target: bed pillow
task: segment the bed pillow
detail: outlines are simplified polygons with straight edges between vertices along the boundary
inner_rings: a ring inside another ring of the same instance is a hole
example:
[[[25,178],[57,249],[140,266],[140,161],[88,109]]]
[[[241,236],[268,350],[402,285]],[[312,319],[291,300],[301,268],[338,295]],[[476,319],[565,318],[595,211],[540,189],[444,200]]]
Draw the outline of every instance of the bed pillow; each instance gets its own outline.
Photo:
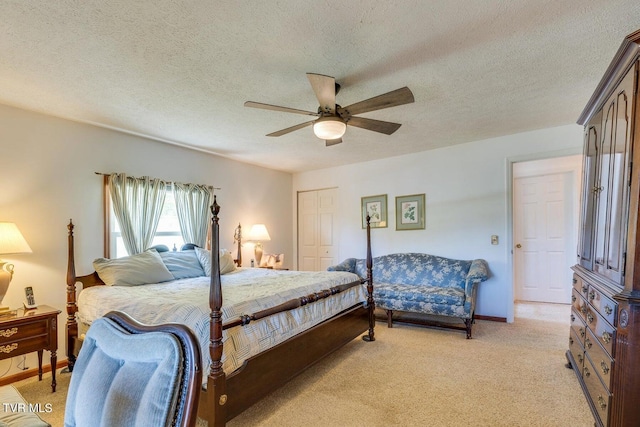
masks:
[[[236,269],[233,258],[230,252],[224,249],[220,251],[220,275],[226,274],[235,270]],[[205,273],[206,277],[211,275],[211,256],[210,251],[202,248],[196,247],[195,250],[197,256]]]
[[[106,285],[115,286],[132,286],[153,283],[157,283],[174,280],[174,277],[164,264],[159,254],[154,248],[141,253],[130,256],[114,259],[99,258],[93,261],[93,265],[100,278]]]
[[[175,279],[191,278],[194,277],[205,276],[205,273],[197,256],[196,255],[194,250],[187,250],[185,251],[175,252],[171,251],[165,252],[161,252],[160,256],[162,260]]]

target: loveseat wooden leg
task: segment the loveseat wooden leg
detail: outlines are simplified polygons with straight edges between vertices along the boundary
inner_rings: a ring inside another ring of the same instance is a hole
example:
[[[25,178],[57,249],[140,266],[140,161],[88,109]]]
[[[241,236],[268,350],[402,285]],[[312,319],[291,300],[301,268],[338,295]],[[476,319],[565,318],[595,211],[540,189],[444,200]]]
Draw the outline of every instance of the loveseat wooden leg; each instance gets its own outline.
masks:
[[[464,320],[466,327],[466,337],[467,339],[471,339],[472,337],[472,325],[474,321],[473,319],[464,319]]]
[[[387,319],[388,328],[392,328],[392,310],[387,310],[386,309]]]

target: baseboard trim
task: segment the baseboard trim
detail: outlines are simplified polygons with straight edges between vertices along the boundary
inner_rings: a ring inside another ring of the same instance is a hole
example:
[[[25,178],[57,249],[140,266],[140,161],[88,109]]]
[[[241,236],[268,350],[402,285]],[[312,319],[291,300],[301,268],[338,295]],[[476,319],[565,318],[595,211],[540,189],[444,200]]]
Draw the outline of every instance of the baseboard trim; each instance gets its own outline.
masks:
[[[507,319],[504,317],[489,316],[479,315],[477,313],[474,317],[475,319],[480,320],[484,320],[491,321],[507,323]]]
[[[38,375],[38,368],[34,368],[32,369],[28,369],[24,371],[8,376],[0,378],[0,386],[7,385],[19,381]],[[62,361],[58,361],[56,365],[56,369],[63,368],[67,366],[67,361],[66,359]],[[51,372],[51,365],[50,363],[43,366],[43,374],[46,373]]]

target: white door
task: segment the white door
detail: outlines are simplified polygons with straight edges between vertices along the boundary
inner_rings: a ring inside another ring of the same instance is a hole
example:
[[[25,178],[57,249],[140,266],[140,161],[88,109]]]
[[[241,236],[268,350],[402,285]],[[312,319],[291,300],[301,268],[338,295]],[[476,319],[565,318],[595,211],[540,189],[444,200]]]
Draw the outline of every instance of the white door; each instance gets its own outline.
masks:
[[[335,239],[334,223],[337,189],[325,189],[298,193],[298,270],[303,271],[312,271],[325,270],[329,266],[337,263],[336,255],[337,247]]]
[[[566,303],[570,301],[571,277],[569,268],[570,242],[572,206],[571,196],[572,174],[567,172],[539,176],[516,178],[514,182],[514,258],[515,294],[516,300],[558,303]]]
[[[319,269],[324,271],[330,266],[339,262],[336,258],[337,246],[334,241],[335,237],[334,228],[334,217],[336,201],[336,189],[318,190],[318,239],[319,245],[317,254]]]

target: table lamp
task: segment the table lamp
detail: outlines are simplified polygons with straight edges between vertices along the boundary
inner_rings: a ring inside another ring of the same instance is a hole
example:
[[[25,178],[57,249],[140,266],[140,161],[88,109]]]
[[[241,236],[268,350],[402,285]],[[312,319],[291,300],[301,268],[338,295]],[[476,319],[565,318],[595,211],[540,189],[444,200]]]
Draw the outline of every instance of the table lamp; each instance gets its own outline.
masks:
[[[7,222],[0,222],[0,255],[27,253],[33,252],[20,232],[15,223]],[[7,291],[13,275],[14,265],[0,259],[0,304],[2,301]],[[0,312],[9,311],[9,307],[0,306]]]
[[[270,241],[271,239],[266,227],[264,224],[254,224],[251,229],[247,238],[247,240],[255,243],[254,252],[257,266],[259,267],[263,252],[262,241]]]

